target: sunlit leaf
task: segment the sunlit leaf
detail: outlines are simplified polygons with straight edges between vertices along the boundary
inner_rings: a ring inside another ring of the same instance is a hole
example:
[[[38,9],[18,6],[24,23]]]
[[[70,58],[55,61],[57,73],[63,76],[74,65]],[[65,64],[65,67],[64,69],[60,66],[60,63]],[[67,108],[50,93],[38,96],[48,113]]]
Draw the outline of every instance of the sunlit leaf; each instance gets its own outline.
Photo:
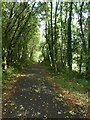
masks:
[[[59,112],[58,110],[58,114],[61,114],[60,110]]]
[[[75,112],[71,111],[68,112],[72,115],[75,115]]]
[[[16,104],[14,103],[9,104],[12,106],[13,106]]]
[[[40,89],[35,89],[35,92],[39,93],[40,91]]]
[[[23,115],[20,113],[17,114],[18,118],[19,117]]]
[[[38,112],[36,113],[39,115],[42,113]]]

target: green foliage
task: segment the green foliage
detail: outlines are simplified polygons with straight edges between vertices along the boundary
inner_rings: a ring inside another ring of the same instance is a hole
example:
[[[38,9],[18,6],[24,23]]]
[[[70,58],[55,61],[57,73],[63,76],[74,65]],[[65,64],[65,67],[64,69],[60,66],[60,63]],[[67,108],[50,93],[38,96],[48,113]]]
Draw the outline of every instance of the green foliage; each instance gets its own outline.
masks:
[[[39,44],[40,34],[38,25],[38,21],[34,13],[36,8],[34,8],[35,3],[33,1],[32,4],[24,3],[3,3],[2,7],[3,19],[3,23],[2,28],[3,26],[3,31],[2,38],[3,36],[2,47],[2,58],[3,68],[4,70],[6,65],[8,69],[11,66],[18,69],[22,69],[22,68],[30,63],[30,61],[34,61],[35,57],[36,55],[37,57],[37,53],[39,50]]]
[[[6,86],[9,81],[9,79],[17,74],[22,72],[22,71],[25,67],[34,63],[34,61],[27,61],[29,60],[22,62],[22,64],[20,63],[18,63],[14,66],[9,66],[9,68],[8,68],[4,70],[3,69],[2,76],[2,85],[4,89],[5,86],[5,84]]]
[[[19,73],[18,72],[18,70],[11,66],[10,67],[3,71],[2,74],[2,87],[5,88],[3,87],[7,84],[10,77],[14,75],[13,74]]]
[[[14,74],[18,72],[18,70],[11,66],[10,67],[3,71],[2,76],[2,80],[7,80],[8,78],[9,77]]]
[[[78,92],[82,93],[83,92],[87,92],[88,85],[88,81],[83,77],[79,77],[78,79],[77,75],[78,77],[78,73],[74,74],[76,73],[70,73],[72,74],[68,73],[62,72],[58,75],[55,75],[55,81],[58,83],[64,88],[70,91]]]
[[[87,83],[84,77],[85,75],[86,70],[88,67],[87,62],[87,58],[89,62],[89,52],[87,55],[87,51],[89,51],[88,45],[87,38],[88,34],[87,33],[88,29],[87,28],[87,19],[86,14],[87,16],[88,5],[86,1],[83,5],[83,3],[73,3],[70,8],[70,4],[72,3],[63,3],[57,2],[56,2],[55,6],[53,1],[45,3],[46,2],[39,2],[37,3],[33,1],[30,5],[28,2],[24,3],[18,3],[14,2],[8,3],[2,3],[2,13],[3,15],[2,20],[3,18],[2,27],[3,28],[2,35],[3,40],[2,43],[2,58],[3,68],[4,70],[6,65],[8,67],[7,68],[4,74],[4,79],[7,79],[7,76],[10,75],[18,69],[19,70],[23,69],[25,66],[29,65],[35,61],[42,60],[48,60],[44,62],[46,65],[51,66],[54,71],[59,73],[61,77],[60,82],[58,77],[59,82],[64,86],[71,89],[75,89],[75,87],[73,83],[74,82],[76,86],[78,86],[77,90],[86,88],[87,87]],[[43,26],[44,33],[43,38],[45,38],[43,42],[40,42],[41,37],[40,32],[39,26],[42,19],[45,23]],[[76,63],[76,67],[77,68],[73,67],[73,71],[68,70],[67,66],[71,67],[75,65]],[[72,13],[71,15],[70,9],[71,8]],[[78,73],[74,71],[79,71],[79,73]],[[80,74],[85,73],[82,75]],[[72,21],[70,19],[71,17]],[[89,37],[88,40],[89,42]]]
[[[89,82],[85,79],[85,75],[83,74],[81,74],[75,71],[70,72],[67,68],[63,68],[59,71],[61,72],[54,73],[49,64],[51,63],[48,62],[43,62],[43,65],[45,65],[47,69],[48,71],[49,69],[51,76],[52,74],[53,79],[51,79],[55,81],[54,82],[58,83],[61,87],[69,91],[79,93],[83,93],[87,92],[87,90],[89,87]]]

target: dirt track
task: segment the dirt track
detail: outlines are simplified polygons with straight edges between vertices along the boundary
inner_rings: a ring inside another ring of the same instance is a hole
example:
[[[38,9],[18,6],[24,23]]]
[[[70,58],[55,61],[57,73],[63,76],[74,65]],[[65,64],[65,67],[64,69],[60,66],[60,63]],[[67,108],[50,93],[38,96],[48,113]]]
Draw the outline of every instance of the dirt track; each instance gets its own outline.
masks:
[[[80,117],[82,118],[83,116],[81,112],[82,111],[76,111],[78,112],[74,113],[70,110],[69,105],[67,105],[65,100],[64,100],[63,96],[62,96],[58,98],[58,97],[52,86],[52,85],[49,84],[45,75],[46,71],[45,70],[41,64],[34,64],[26,69],[17,79],[13,84],[15,84],[10,87],[9,85],[8,88],[4,91],[3,96],[3,118],[40,118],[80,118]]]

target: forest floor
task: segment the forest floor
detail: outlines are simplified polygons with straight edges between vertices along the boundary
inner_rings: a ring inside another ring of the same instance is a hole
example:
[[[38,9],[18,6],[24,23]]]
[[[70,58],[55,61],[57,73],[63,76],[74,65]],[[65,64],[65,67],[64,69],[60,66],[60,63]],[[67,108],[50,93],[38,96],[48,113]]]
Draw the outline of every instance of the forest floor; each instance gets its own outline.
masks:
[[[70,96],[66,95],[68,97],[65,97],[65,93],[63,96],[62,88],[58,93],[58,85],[55,85],[57,84],[50,82],[53,80],[51,80],[52,78],[47,70],[42,64],[38,63],[36,63],[24,69],[22,73],[20,74],[18,74],[10,79],[6,87],[3,91],[2,99],[3,101],[2,108],[3,106],[2,117],[3,118],[84,118],[86,117],[85,114],[84,108],[83,108],[77,104],[74,104],[77,102],[71,102],[76,100],[71,100],[71,99]],[[66,98],[70,98],[70,99],[66,99]]]

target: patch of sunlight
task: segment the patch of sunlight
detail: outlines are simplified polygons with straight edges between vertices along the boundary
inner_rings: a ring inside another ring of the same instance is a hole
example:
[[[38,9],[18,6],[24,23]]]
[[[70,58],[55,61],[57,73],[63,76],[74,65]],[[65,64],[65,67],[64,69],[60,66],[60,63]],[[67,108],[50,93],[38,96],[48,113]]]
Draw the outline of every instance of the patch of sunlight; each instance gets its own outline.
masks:
[[[35,75],[34,73],[33,73],[31,74],[26,75],[29,77],[31,77]]]
[[[41,61],[39,62],[43,61],[44,58],[43,57],[41,51],[37,51],[34,55],[34,61],[38,62]]]
[[[27,75],[25,74],[17,74],[16,78],[17,77],[18,78],[19,77],[23,77]]]
[[[36,74],[33,73],[29,74],[19,74],[16,76],[17,78],[20,77],[31,77],[35,75]]]
[[[76,63],[73,63],[72,65],[72,69],[76,71],[78,71],[78,67]]]

